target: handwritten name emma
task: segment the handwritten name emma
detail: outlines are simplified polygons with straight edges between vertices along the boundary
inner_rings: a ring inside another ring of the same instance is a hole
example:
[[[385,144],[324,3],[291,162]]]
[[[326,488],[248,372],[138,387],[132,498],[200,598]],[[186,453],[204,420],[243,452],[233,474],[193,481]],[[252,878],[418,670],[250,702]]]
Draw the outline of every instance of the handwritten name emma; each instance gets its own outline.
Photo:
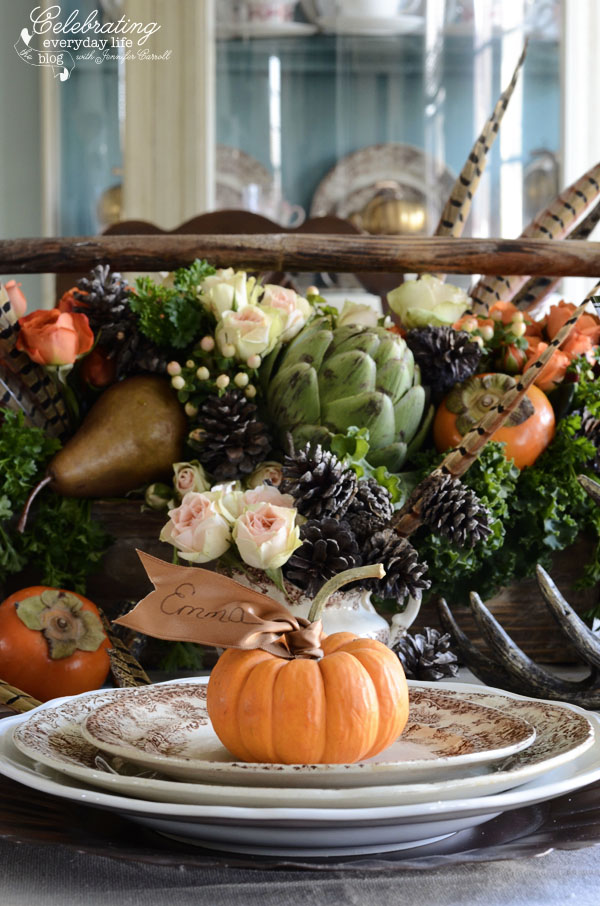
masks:
[[[225,623],[238,623],[250,625],[259,625],[263,622],[257,619],[242,604],[234,603],[226,605],[221,608],[210,610],[200,605],[189,603],[189,599],[202,592],[194,584],[186,582],[177,586],[173,592],[161,600],[160,607],[161,612],[167,615],[174,615],[191,618],[196,620]]]

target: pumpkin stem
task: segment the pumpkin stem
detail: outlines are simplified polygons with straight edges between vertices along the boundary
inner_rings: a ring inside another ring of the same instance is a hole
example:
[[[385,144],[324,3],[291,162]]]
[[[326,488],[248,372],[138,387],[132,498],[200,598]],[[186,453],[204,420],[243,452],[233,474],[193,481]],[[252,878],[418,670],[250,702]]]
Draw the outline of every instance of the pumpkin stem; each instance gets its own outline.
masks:
[[[372,578],[382,579],[385,575],[385,571],[382,564],[372,564],[343,571],[334,576],[323,585],[315,597],[312,604],[308,617],[309,622],[315,622],[320,618],[325,605],[330,596],[343,586],[354,581],[363,579]]]

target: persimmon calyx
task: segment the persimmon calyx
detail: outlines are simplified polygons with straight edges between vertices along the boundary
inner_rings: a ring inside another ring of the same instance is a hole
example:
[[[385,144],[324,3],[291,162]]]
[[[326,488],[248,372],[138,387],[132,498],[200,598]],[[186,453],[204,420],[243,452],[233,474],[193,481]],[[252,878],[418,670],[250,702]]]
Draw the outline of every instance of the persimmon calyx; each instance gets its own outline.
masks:
[[[106,638],[100,619],[93,613],[82,609],[82,603],[75,595],[53,589],[46,589],[38,596],[34,596],[15,602],[16,614],[28,629],[42,632],[48,646],[49,656],[53,661],[71,656],[77,649],[85,651],[96,651]]]

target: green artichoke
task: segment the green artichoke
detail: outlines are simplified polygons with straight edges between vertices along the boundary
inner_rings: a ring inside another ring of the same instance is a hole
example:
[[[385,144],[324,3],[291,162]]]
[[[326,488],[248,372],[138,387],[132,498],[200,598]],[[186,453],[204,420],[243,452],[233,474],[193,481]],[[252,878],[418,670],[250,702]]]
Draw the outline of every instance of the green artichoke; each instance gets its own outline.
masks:
[[[267,393],[270,415],[283,436],[290,431],[296,446],[315,440],[326,445],[332,434],[345,432],[352,426],[368,428],[370,448],[367,459],[374,466],[384,465],[389,471],[396,472],[401,468],[410,450],[417,447],[422,440],[432,413],[425,417],[426,393],[420,382],[420,372],[406,343],[401,337],[381,327],[350,325],[332,329],[327,318],[319,318],[309,324],[287,347],[269,384]]]

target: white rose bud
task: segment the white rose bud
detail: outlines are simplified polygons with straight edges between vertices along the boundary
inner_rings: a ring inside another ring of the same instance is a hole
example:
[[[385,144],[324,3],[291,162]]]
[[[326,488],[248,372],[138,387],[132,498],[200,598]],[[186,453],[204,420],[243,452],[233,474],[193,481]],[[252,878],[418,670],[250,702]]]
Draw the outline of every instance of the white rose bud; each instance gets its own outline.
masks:
[[[249,303],[247,291],[247,274],[243,271],[235,271],[231,268],[218,270],[214,275],[206,276],[201,285],[201,299],[204,305],[209,308],[218,320],[222,317],[223,313],[232,310],[239,311],[246,307]]]
[[[295,525],[296,509],[281,507],[268,503],[262,503],[248,509],[237,519],[233,531],[233,536],[239,552],[245,563],[259,569],[276,569],[282,566],[302,543],[299,538],[299,528]]]
[[[160,540],[171,544],[177,548],[180,557],[191,562],[209,562],[216,559],[229,549],[231,542],[231,528],[228,522],[218,510],[216,502],[209,493],[190,492],[184,496],[180,506],[169,511],[169,521],[163,528],[160,535]]]
[[[340,314],[337,319],[337,327],[352,325],[358,325],[372,327],[377,326],[380,315],[372,306],[365,304],[358,304],[346,299]]]
[[[164,483],[157,482],[148,486],[145,492],[145,504],[155,510],[167,510],[173,506],[173,489]]]
[[[210,490],[210,485],[203,467],[196,459],[189,462],[182,462],[173,464],[174,477],[173,482],[174,487],[179,496],[182,497],[187,493],[192,491],[197,492],[202,492]]]
[[[469,299],[466,293],[458,287],[444,282],[433,276],[426,274],[419,279],[407,281],[389,293],[387,297],[391,309],[399,316],[403,326],[409,329],[430,326],[449,326],[459,319],[469,306]]]
[[[241,482],[237,481],[231,481],[214,485],[211,489],[211,495],[216,502],[217,508],[227,521],[233,524],[238,517],[243,513],[247,506],[245,500]]]

